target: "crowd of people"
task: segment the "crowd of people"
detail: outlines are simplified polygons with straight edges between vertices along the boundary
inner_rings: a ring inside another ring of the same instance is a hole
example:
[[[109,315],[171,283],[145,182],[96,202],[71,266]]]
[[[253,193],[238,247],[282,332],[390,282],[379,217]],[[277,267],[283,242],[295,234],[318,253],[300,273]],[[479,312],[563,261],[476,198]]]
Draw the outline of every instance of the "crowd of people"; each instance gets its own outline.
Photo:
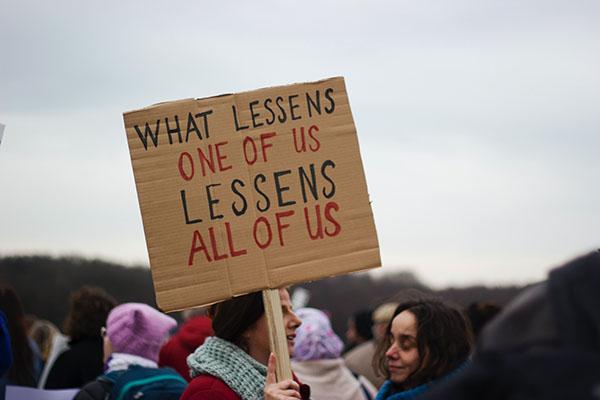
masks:
[[[288,289],[279,289],[285,331],[293,374],[292,379],[278,380],[275,372],[278,361],[270,348],[269,333],[262,293],[255,292],[216,304],[205,310],[187,310],[180,325],[173,318],[144,303],[119,303],[101,288],[83,287],[72,294],[63,332],[50,322],[27,316],[16,292],[9,287],[0,287],[0,400],[7,385],[55,389],[78,389],[75,400],[110,399],[254,400],[308,399],[390,400],[411,399],[598,399],[600,393],[600,253],[595,252],[575,260],[552,272],[547,281],[534,285],[502,310],[489,302],[474,304],[463,310],[441,299],[420,293],[397,297],[396,301],[382,304],[372,311],[363,309],[349,319],[344,342],[333,330],[327,310],[305,307],[294,310]]]

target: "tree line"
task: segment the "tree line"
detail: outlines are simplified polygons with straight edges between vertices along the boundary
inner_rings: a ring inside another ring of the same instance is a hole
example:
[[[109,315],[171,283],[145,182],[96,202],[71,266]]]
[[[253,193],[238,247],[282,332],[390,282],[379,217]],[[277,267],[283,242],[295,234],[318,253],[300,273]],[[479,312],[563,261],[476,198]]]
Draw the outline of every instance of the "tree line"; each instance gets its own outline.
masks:
[[[48,320],[61,327],[68,311],[69,294],[83,285],[90,285],[102,287],[120,302],[143,302],[156,307],[150,271],[146,266],[138,266],[130,267],[105,260],[76,257],[37,256],[12,256],[0,257],[0,283],[7,283],[15,289],[21,298],[26,312]],[[493,302],[501,306],[505,305],[522,290],[522,286],[489,287],[483,286],[473,286],[461,288],[449,288],[435,291],[422,282],[411,271],[403,271],[375,277],[367,273],[346,275],[298,285],[309,291],[310,296],[308,306],[323,309],[330,313],[334,330],[343,337],[346,327],[346,321],[355,312],[374,308],[383,302],[398,299],[399,292],[408,289],[413,289],[446,299],[464,307],[473,302]]]

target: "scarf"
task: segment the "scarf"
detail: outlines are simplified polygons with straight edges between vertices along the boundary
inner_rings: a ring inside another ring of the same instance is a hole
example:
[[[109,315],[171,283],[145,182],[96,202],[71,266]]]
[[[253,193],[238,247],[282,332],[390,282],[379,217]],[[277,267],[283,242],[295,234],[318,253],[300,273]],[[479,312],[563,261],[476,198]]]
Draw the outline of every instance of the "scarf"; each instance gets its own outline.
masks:
[[[263,394],[267,371],[267,367],[255,360],[249,355],[237,346],[225,340],[215,337],[209,337],[198,349],[187,358],[187,362],[190,369],[190,376],[193,378],[199,375],[204,374],[210,375],[220,379],[224,382],[236,393],[244,400],[252,400],[263,399]]]
[[[107,363],[105,367],[105,374],[115,371],[127,370],[130,366],[135,365],[143,367],[152,368],[158,368],[157,363],[151,360],[138,356],[130,354],[122,353],[113,353]]]
[[[470,365],[470,361],[468,360],[457,368],[444,376],[434,380],[404,391],[391,394],[394,388],[394,385],[392,381],[386,380],[378,392],[375,400],[410,400],[419,398],[424,393],[430,390],[433,386],[446,381],[453,377],[465,369]]]
[[[427,391],[431,387],[431,383],[426,383],[411,389],[396,393],[390,394],[393,389],[393,383],[388,379],[382,386],[379,391],[376,397],[376,400],[406,400],[415,399],[419,396]]]

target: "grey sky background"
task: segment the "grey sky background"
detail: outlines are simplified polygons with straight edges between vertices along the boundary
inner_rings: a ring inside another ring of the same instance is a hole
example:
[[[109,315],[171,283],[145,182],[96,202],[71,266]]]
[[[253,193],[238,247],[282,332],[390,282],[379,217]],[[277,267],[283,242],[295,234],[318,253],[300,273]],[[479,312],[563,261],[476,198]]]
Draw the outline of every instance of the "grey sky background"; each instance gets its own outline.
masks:
[[[571,0],[336,1],[193,2],[189,1],[0,1],[0,122],[7,126],[0,151],[0,255],[29,253],[76,254],[134,264],[147,263],[148,259],[121,113],[162,101],[219,94],[344,75],[353,110],[385,267],[379,273],[408,267],[433,286],[518,283],[542,279],[549,268],[600,245],[600,2]]]

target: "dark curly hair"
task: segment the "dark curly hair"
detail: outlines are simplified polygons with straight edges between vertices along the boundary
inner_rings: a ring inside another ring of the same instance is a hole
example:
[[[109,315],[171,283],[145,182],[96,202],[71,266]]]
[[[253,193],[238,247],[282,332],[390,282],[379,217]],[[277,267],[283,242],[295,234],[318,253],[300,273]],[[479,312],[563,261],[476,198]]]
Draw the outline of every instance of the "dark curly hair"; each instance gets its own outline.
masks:
[[[65,333],[70,337],[71,341],[76,341],[88,338],[100,338],[100,330],[105,324],[109,313],[117,304],[115,299],[102,289],[97,287],[84,286],[72,293],[70,299],[70,308],[64,326]]]
[[[414,315],[417,321],[417,348],[421,358],[418,368],[400,385],[403,390],[415,387],[443,376],[457,368],[468,359],[473,345],[473,334],[469,323],[460,310],[437,299],[421,299],[404,302],[397,307],[387,327],[385,336],[379,344],[374,357],[373,364],[377,371],[388,379],[390,375],[387,365],[387,358],[385,354],[392,341],[391,328],[393,319],[404,311],[408,311]]]

